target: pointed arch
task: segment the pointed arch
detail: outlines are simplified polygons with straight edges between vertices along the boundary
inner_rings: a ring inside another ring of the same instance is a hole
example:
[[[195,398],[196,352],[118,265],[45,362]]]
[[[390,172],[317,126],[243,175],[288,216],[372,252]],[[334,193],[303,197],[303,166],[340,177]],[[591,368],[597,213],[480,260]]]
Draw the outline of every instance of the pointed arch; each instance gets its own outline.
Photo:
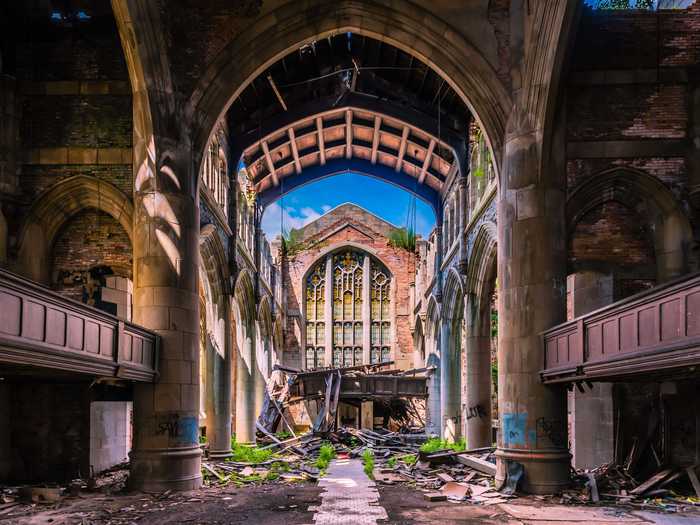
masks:
[[[303,9],[298,4],[288,3],[267,13],[238,34],[209,66],[202,76],[187,104],[188,119],[197,126],[194,132],[195,150],[200,156],[218,122],[232,102],[252,80],[281,58],[305,44],[339,33],[351,32],[386,42],[416,57],[440,74],[462,99],[476,117],[486,134],[498,168],[507,118],[511,103],[508,93],[492,67],[476,47],[442,20],[427,10],[405,0],[399,0],[389,3],[356,2],[351,0],[339,0],[330,11],[319,1],[308,2]],[[262,41],[268,44],[261,49],[256,43]]]
[[[37,225],[42,228],[47,246],[51,246],[56,235],[64,223],[79,212],[89,208],[94,208],[110,215],[121,224],[131,240],[132,234],[134,209],[131,200],[124,193],[111,183],[96,178],[83,175],[79,175],[64,179],[51,187],[38,196],[28,213],[19,236],[19,247],[26,241],[27,228],[31,225]]]
[[[568,237],[571,237],[577,225],[587,213],[606,202],[616,201],[633,210],[640,216],[648,220],[653,234],[654,249],[656,254],[658,280],[664,281],[687,272],[689,262],[687,257],[693,238],[691,225],[681,204],[661,181],[643,171],[626,167],[614,167],[594,175],[571,194],[567,202],[567,219]]]
[[[475,237],[470,256],[467,272],[466,290],[468,294],[473,295],[479,303],[483,298],[487,287],[490,289],[489,280],[494,277],[495,272],[497,245],[497,227],[495,223],[491,221],[485,221],[479,228]]]
[[[443,291],[443,315],[446,320],[457,320],[463,318],[464,291],[464,287],[462,282],[462,278],[455,268],[451,268],[448,270]]]
[[[255,298],[252,277],[247,269],[240,270],[234,289],[234,297],[238,307],[239,311],[240,320],[243,325],[248,326],[255,321],[256,316]]]

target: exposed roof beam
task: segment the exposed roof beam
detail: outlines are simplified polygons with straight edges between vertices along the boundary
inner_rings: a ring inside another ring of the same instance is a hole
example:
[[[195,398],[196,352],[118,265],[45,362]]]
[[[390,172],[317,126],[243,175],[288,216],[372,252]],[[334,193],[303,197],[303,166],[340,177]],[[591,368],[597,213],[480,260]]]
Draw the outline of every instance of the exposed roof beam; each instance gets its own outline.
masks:
[[[418,181],[421,185],[424,181],[429,167],[431,162],[433,153],[436,143],[435,139],[431,139],[423,164]]]
[[[353,114],[351,110],[346,110],[345,114],[346,128],[346,158],[352,158],[352,142],[353,138],[352,125],[352,120]]]
[[[365,94],[348,92],[345,97],[343,104],[348,107],[386,116],[398,120],[435,137],[439,137],[455,151],[464,145],[466,134],[452,128],[443,120],[439,126],[435,114],[427,114],[412,108],[398,105],[390,101],[378,99]],[[244,151],[261,139],[306,118],[326,112],[343,109],[334,105],[337,98],[336,94],[306,103],[292,106],[287,112],[280,113],[274,117],[262,121],[230,122],[230,127],[233,136],[232,143],[239,144]]]
[[[290,142],[290,147],[294,158],[295,170],[297,174],[301,173],[301,163],[300,163],[294,128],[290,127],[288,130],[288,134]]]
[[[409,132],[408,126],[404,126],[403,128],[400,146],[396,164],[395,169],[397,172],[402,170],[402,165],[407,146],[407,140]]]
[[[381,125],[382,120],[380,116],[376,115],[374,121],[374,127],[372,147],[371,156],[371,160],[372,164],[376,164],[380,133],[379,132]]]
[[[267,78],[276,96],[282,107],[286,112],[287,110],[287,106],[273,79],[271,75],[268,75]]]
[[[318,136],[318,143],[320,159],[320,164],[324,166],[326,162],[325,153],[325,149],[323,129],[323,121],[322,117],[316,117],[316,124]]]
[[[268,169],[272,178],[273,184],[275,186],[279,185],[279,181],[269,149],[267,142],[263,141],[261,144],[268,167]]]

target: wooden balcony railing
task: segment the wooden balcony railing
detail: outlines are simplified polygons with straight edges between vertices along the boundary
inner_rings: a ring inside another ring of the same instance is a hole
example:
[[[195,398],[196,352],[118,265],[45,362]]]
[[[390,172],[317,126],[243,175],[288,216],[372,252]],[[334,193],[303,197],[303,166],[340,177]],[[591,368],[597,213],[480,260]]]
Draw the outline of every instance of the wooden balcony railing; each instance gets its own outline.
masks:
[[[594,380],[613,380],[640,373],[651,374],[688,371],[690,367],[700,365],[700,274],[695,274],[649,290],[557,326],[543,333],[543,341],[545,353],[544,368],[541,372],[542,382],[549,383]]]
[[[157,374],[159,339],[158,335],[136,325],[79,302],[68,299],[50,290],[10,272],[0,269],[0,369],[5,364],[30,366],[138,381],[154,381]]]

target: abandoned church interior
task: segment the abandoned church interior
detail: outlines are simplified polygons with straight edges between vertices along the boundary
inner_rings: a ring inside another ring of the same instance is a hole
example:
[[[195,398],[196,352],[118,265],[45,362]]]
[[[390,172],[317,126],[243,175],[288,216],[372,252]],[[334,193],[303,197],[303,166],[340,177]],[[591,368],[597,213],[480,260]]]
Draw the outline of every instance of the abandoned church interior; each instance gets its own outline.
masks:
[[[19,523],[529,523],[700,523],[700,1],[680,0],[28,0],[0,2],[0,522]]]

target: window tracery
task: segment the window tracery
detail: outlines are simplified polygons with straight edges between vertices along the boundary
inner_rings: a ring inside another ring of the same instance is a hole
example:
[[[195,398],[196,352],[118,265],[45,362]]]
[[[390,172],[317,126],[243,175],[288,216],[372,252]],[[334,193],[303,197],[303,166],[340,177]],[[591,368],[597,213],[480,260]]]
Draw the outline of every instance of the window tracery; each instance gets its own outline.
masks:
[[[331,346],[329,366],[338,367],[359,365],[365,363],[367,355],[372,363],[391,360],[390,275],[384,266],[364,252],[357,250],[344,250],[327,256],[317,263],[308,276],[305,285],[306,332],[305,365],[308,370],[326,365],[324,357],[326,345]],[[329,335],[325,333],[326,326],[333,331]],[[331,288],[326,296],[326,282]],[[326,308],[326,297],[332,303]],[[365,354],[366,340],[369,345]]]

